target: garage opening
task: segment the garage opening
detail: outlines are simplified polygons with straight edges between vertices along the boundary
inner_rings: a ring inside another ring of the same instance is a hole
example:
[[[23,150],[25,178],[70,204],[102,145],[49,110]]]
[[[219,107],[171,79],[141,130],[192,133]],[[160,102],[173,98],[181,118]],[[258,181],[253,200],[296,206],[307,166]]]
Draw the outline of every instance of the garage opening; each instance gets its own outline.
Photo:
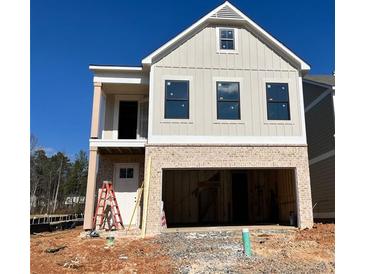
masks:
[[[163,191],[162,196],[167,224],[167,228],[203,226],[260,225],[276,224],[285,225],[296,225],[296,211],[295,178],[293,169],[276,169],[208,170],[176,169],[172,170],[163,170]]]

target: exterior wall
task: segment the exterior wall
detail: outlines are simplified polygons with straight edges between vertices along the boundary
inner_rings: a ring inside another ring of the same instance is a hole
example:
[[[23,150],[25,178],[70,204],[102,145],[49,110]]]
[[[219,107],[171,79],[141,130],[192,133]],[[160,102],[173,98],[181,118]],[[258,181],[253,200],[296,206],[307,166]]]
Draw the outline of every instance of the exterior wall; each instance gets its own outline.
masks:
[[[306,112],[306,129],[307,133],[308,149],[309,159],[311,159],[329,151],[335,149],[335,127],[334,114],[333,103],[331,94],[329,94],[315,106]],[[313,88],[313,85],[308,84],[304,84],[305,93],[304,94],[304,99],[306,104],[309,104],[324,92],[326,91],[326,88],[322,88],[316,95],[316,97],[312,98],[311,94],[313,91],[318,91],[318,88]]]
[[[138,192],[143,190],[140,189],[142,183],[144,179],[144,164],[145,154],[127,154],[123,155],[105,154],[99,154],[99,162],[96,183],[96,187],[97,189],[101,188],[103,181],[114,181],[114,164],[119,163],[139,163],[139,182],[138,186],[139,186]],[[141,224],[141,211],[142,205],[140,205],[136,212],[137,216],[137,224]],[[129,222],[129,220],[124,220],[125,222]]]
[[[311,185],[314,210],[314,217],[320,219],[335,219],[335,122],[333,100],[332,95],[328,94],[317,104],[305,112],[309,160],[310,166]],[[308,83],[303,83],[304,93],[304,98],[306,107],[329,89]]]
[[[238,28],[238,53],[217,53],[217,42],[216,27],[208,26],[193,36],[166,56],[154,64],[153,89],[153,102],[152,137],[162,135],[223,136],[303,136],[303,122],[301,118],[301,88],[299,74],[297,70],[285,60],[275,53],[258,38],[254,34],[243,28]],[[190,80],[190,120],[164,120],[164,80],[185,79]],[[216,119],[216,89],[215,82],[221,80],[240,82],[241,120],[225,121]],[[265,82],[289,82],[289,92],[291,121],[267,121],[266,106],[266,95]]]
[[[129,95],[135,96],[133,95],[142,96],[147,96],[147,92],[141,93],[128,92],[124,91],[123,93],[122,91],[118,94],[106,94],[105,99],[105,109],[104,118],[101,124],[103,125],[102,132],[102,139],[113,139],[115,138],[113,134],[114,131],[118,131],[118,124],[117,122],[119,118],[118,113],[119,108],[118,103],[120,100],[124,100],[118,96],[126,96],[125,99],[126,101]],[[139,104],[139,114],[138,125],[139,123],[138,133],[141,137],[145,138],[147,137],[148,111],[148,100],[142,101]]]
[[[162,197],[162,169],[167,168],[272,168],[294,168],[296,175],[296,196],[297,202],[298,224],[299,228],[313,227],[312,205],[307,150],[307,146],[263,146],[259,147],[255,146],[146,146],[146,159],[151,158],[151,166],[149,188],[149,196],[147,214],[147,234],[154,234],[159,233],[161,229],[160,217],[160,204]]]
[[[320,95],[328,89],[324,87],[307,83],[304,82],[303,85],[303,90],[306,91],[302,94],[304,94],[304,106],[305,108],[312,102]]]
[[[113,137],[113,125],[114,111],[115,95],[113,94],[111,94],[106,96],[106,104],[105,117],[103,133],[103,139],[112,139]]]
[[[335,157],[333,156],[317,163],[310,165],[310,172],[311,182],[312,198],[313,206],[315,205],[313,212],[315,218],[328,218],[332,219],[335,218],[335,171]]]

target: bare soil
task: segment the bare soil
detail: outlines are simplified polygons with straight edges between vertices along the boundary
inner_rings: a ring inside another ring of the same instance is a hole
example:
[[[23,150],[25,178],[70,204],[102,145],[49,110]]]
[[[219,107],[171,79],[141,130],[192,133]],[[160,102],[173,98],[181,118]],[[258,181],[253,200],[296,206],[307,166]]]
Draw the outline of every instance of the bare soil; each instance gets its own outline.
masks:
[[[117,238],[113,247],[108,246],[105,238],[81,238],[82,227],[71,230],[49,233],[44,233],[31,236],[31,256],[30,261],[31,273],[164,273],[334,273],[335,269],[334,257],[335,247],[335,226],[331,224],[316,224],[312,230],[256,230],[251,232],[251,236],[253,255],[249,258],[244,256],[240,232],[169,233],[150,238]],[[47,253],[46,249],[66,246],[55,253]]]

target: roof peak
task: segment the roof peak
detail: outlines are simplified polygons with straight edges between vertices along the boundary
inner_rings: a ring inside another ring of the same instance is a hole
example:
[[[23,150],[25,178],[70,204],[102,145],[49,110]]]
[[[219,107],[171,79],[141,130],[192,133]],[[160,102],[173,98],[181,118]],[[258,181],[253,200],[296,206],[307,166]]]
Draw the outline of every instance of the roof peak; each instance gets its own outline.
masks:
[[[142,60],[142,64],[148,66],[152,64],[155,57],[158,56],[167,49],[178,43],[183,40],[183,38],[195,30],[208,22],[213,22],[217,20],[221,21],[239,23],[245,24],[249,25],[252,29],[263,37],[276,48],[289,57],[297,64],[300,70],[308,71],[311,67],[286,47],[283,44],[273,37],[263,29],[244,14],[241,11],[228,1],[226,1],[220,5],[207,14],[188,28],[179,34],[156,50]],[[226,6],[229,9],[225,9]]]

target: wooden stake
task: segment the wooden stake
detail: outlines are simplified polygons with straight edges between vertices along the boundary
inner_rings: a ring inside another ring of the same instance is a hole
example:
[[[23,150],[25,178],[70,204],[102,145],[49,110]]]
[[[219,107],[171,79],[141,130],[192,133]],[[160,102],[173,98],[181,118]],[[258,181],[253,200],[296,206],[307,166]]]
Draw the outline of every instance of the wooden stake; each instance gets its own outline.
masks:
[[[138,195],[138,197],[133,211],[128,227],[126,231],[126,235],[127,234],[131,226],[132,221],[135,214],[137,208],[140,202],[141,197],[143,192],[144,186],[144,182],[142,182],[141,189]]]
[[[142,228],[142,238],[144,238],[146,234],[147,215],[148,209],[147,211],[148,206],[149,194],[149,183],[150,179],[151,163],[151,155],[148,159],[145,182],[144,195],[143,209]]]

